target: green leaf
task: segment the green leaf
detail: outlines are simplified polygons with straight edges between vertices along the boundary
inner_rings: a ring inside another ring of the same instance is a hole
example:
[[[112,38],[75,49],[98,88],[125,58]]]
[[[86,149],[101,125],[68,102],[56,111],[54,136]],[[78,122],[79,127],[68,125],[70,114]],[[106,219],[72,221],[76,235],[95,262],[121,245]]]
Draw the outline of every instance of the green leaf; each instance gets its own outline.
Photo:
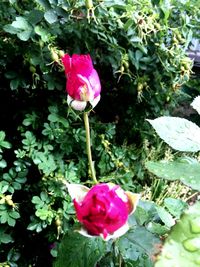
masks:
[[[180,221],[173,227],[171,232],[165,242],[164,246],[163,246],[161,255],[159,255],[158,260],[155,265],[155,267],[171,266],[190,267],[198,267],[200,264],[200,253],[199,255],[200,247],[200,202],[198,202],[192,206],[185,212]]]
[[[0,161],[0,168],[5,168],[7,165],[6,161],[3,159],[1,160]]]
[[[14,227],[16,223],[16,220],[11,217],[8,217],[7,220],[9,226]]]
[[[59,116],[57,114],[53,113],[52,113],[48,116],[48,120],[52,122],[56,122],[59,121]]]
[[[88,238],[83,236],[76,232],[68,232],[64,237],[61,243],[58,253],[58,257],[53,267],[95,267],[97,263],[104,254],[105,252],[105,242],[101,239],[103,238]]]
[[[136,50],[135,54],[135,58],[138,63],[141,58],[142,58],[143,54],[140,50]]]
[[[27,21],[24,17],[18,16],[20,17],[16,17],[16,20],[12,22],[12,26],[15,28],[20,29],[24,29],[25,31],[28,27],[29,29],[29,25]]]
[[[165,225],[170,228],[175,224],[175,221],[169,213],[162,207],[157,206],[156,209],[160,218]]]
[[[3,27],[4,31],[9,33],[12,34],[17,34],[18,30],[19,29],[17,29],[10,24],[8,24]]]
[[[13,210],[11,211],[9,211],[9,216],[14,219],[16,219],[20,218],[20,215],[17,211]]]
[[[0,232],[0,245],[2,243],[7,244],[11,242],[13,242],[13,238],[8,234]]]
[[[26,41],[29,39],[32,33],[33,29],[32,27],[26,19],[25,17],[19,16],[20,17],[16,17],[15,21],[13,21],[11,25],[6,25],[6,27],[4,27],[5,31],[7,31],[13,34],[17,34],[17,35],[21,40]]]
[[[196,190],[200,191],[200,181],[199,177],[200,169],[200,163],[193,163],[176,161],[170,162],[156,162],[150,161],[146,163],[146,168],[151,172],[160,178],[161,178],[172,181],[176,180],[180,180],[181,182],[195,190]]]
[[[15,79],[17,76],[18,75],[17,72],[13,71],[8,71],[5,73],[5,77],[8,79]]]
[[[49,4],[48,0],[36,0],[36,2],[37,2],[41,5],[46,9],[49,9],[50,8],[50,4]]]
[[[7,211],[2,211],[0,214],[1,215],[0,218],[0,222],[3,224],[7,222],[9,217]]]
[[[9,187],[10,187],[8,183],[4,183],[3,185],[3,182],[1,182],[0,187],[0,192],[2,193],[6,193],[4,192],[8,191]]]
[[[143,225],[149,218],[149,214],[148,211],[147,211],[143,208],[139,206],[138,206],[134,215],[135,215],[137,222],[139,225]]]
[[[18,261],[21,255],[20,254],[16,249],[12,248],[12,250],[11,248],[7,256],[7,260],[10,262],[14,262]],[[16,266],[15,264],[14,267]],[[12,265],[13,267],[13,264]]]
[[[133,217],[135,217],[136,220],[139,225],[141,226],[153,220],[157,220],[158,218],[156,207],[158,206],[153,202],[145,201],[140,200],[136,210],[133,215],[130,216],[130,218]]]
[[[35,33],[39,35],[39,37],[40,35],[43,42],[47,42],[49,41],[51,36],[48,31],[40,26],[37,25],[34,29]]]
[[[126,32],[129,28],[130,27],[133,25],[134,21],[132,19],[128,19],[124,25],[124,29]]]
[[[0,145],[3,140],[4,142],[5,136],[6,136],[4,131],[0,131]]]
[[[155,235],[147,231],[145,227],[139,227],[139,226],[134,229],[131,230],[126,234],[119,239],[118,247],[119,247],[120,252],[125,260],[137,261],[139,257],[146,255],[150,258],[154,255],[153,254],[157,252],[157,249],[160,243],[161,243],[159,238]]]
[[[41,192],[40,195],[41,200],[44,202],[46,202],[48,200],[48,196],[46,192]]]
[[[33,203],[40,206],[41,205],[42,207],[44,203],[45,202],[41,201],[40,197],[36,196],[33,196],[32,200],[32,204]]]
[[[166,234],[169,230],[169,228],[168,227],[155,222],[149,222],[146,226],[147,230],[150,232],[154,234],[162,235]]]
[[[58,18],[56,13],[55,10],[51,9],[47,11],[46,11],[44,15],[44,17],[48,23],[52,24],[57,21]]]
[[[36,222],[38,221],[34,221],[32,222],[28,225],[27,229],[32,231],[37,229],[37,228],[40,223]]]
[[[19,79],[14,79],[10,81],[10,86],[11,90],[16,90],[18,88],[20,81]]]
[[[169,198],[165,198],[164,203],[165,206],[172,215],[177,218],[181,218],[180,217],[183,212],[188,206],[188,204],[180,199]]]
[[[12,146],[9,142],[5,141],[2,141],[0,145],[5,148],[10,149]]]
[[[22,31],[18,33],[17,34],[18,38],[23,41],[27,41],[30,37],[32,33],[32,28],[27,29],[29,30]]]
[[[28,16],[28,20],[32,25],[36,25],[37,23],[41,21],[44,15],[44,13],[42,11],[38,10],[34,9],[36,10],[32,10],[29,14]]]
[[[163,116],[153,120],[147,120],[153,127],[156,131],[159,136],[169,145],[173,148],[180,151],[196,152],[200,150],[200,129],[196,124],[185,119],[184,118],[172,117]]]
[[[35,213],[35,215],[41,219],[41,220],[45,220],[49,217],[53,217],[51,216],[52,214],[52,212],[47,209],[47,207],[39,209],[37,209]]]

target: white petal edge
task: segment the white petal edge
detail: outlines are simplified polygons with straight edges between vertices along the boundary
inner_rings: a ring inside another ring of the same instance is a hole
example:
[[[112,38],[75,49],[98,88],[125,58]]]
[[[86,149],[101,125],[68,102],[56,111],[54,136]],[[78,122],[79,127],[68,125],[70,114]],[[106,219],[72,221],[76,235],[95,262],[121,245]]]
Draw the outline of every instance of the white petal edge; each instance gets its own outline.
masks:
[[[74,109],[80,111],[82,111],[86,108],[87,102],[85,101],[74,100],[71,96],[68,95],[67,97],[67,101],[68,105],[72,107]]]
[[[84,197],[85,197],[89,190],[89,188],[80,184],[67,184],[66,187],[67,185],[68,192],[72,199],[73,201],[74,199],[78,202],[79,202],[83,201]]]
[[[140,194],[129,192],[131,191],[127,191],[125,192],[128,197],[130,203],[132,207],[132,208],[129,213],[130,216],[135,211],[138,204],[139,200],[141,196]]]
[[[197,96],[193,101],[191,104],[191,105],[200,115],[200,96]]]
[[[100,100],[101,97],[100,94],[95,98],[93,99],[95,100],[90,101],[90,105],[91,104],[93,108],[97,105]]]
[[[97,236],[88,234],[87,230],[85,228],[81,227],[79,230],[75,230],[75,231],[84,236],[90,238],[95,238],[99,236]]]
[[[127,222],[126,224],[125,224],[120,228],[113,233],[114,234],[109,235],[105,238],[104,239],[103,234],[100,234],[99,236],[93,235],[88,234],[87,230],[86,229],[82,227],[78,230],[75,231],[86,237],[91,238],[95,238],[100,236],[101,238],[105,241],[109,241],[110,239],[114,239],[118,238],[123,235],[129,230],[129,226]]]
[[[118,238],[126,233],[129,229],[129,227],[128,222],[126,223],[120,228],[113,233],[114,234],[108,235],[105,239],[102,234],[101,236],[105,241],[109,241],[110,239],[114,239]]]

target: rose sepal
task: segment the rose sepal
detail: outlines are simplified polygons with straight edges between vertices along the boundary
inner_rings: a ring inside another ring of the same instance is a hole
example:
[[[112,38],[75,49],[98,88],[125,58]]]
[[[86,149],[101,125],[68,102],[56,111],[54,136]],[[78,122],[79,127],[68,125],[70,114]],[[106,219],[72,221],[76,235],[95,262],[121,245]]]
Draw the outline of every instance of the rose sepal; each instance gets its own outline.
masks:
[[[100,100],[101,96],[99,95],[95,98],[93,100],[87,101],[76,100],[72,98],[72,97],[68,95],[67,98],[67,104],[75,110],[79,111],[83,111],[87,112],[91,110],[97,105]],[[87,109],[89,110],[86,110],[88,103],[90,106],[91,107]]]

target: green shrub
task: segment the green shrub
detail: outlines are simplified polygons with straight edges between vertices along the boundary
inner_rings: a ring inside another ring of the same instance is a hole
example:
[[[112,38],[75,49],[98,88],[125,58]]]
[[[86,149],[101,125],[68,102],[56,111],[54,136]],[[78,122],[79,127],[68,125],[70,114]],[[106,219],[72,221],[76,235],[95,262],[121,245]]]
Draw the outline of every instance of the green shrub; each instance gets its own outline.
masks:
[[[74,210],[64,185],[65,181],[78,183],[81,181],[87,184],[89,179],[87,156],[84,152],[85,140],[81,117],[69,110],[66,103],[65,82],[64,72],[60,60],[63,51],[69,53],[90,53],[100,77],[102,85],[102,99],[95,110],[96,116],[91,117],[93,153],[99,181],[114,181],[121,184],[125,189],[140,190],[142,186],[140,180],[144,179],[143,161],[146,155],[141,145],[144,138],[150,139],[149,126],[143,122],[145,117],[155,117],[169,109],[173,103],[181,85],[189,79],[192,63],[185,54],[192,35],[192,30],[196,23],[194,15],[198,16],[199,10],[197,4],[187,1],[155,1],[115,0],[93,1],[93,7],[84,1],[46,0],[22,1],[10,0],[0,2],[0,117],[1,121],[0,144],[0,242],[1,246],[0,251],[1,266],[27,266],[31,265],[51,266],[50,250],[54,257],[57,250],[55,246],[59,239],[74,223]]]

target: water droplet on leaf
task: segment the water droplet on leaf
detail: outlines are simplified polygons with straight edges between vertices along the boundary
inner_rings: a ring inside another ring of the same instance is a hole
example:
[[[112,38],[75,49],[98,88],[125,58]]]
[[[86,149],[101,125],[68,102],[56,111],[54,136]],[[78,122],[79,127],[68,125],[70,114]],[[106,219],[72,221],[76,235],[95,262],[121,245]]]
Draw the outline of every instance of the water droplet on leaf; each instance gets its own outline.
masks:
[[[163,256],[167,259],[172,259],[172,255],[168,253],[167,253]]]
[[[193,233],[200,233],[200,218],[197,218],[192,221],[190,221],[191,231]]]
[[[198,257],[193,261],[197,264],[200,264],[200,257]]]
[[[184,248],[190,252],[194,252],[198,250],[200,250],[200,238],[190,238],[192,239],[188,239],[183,242],[183,244]]]

